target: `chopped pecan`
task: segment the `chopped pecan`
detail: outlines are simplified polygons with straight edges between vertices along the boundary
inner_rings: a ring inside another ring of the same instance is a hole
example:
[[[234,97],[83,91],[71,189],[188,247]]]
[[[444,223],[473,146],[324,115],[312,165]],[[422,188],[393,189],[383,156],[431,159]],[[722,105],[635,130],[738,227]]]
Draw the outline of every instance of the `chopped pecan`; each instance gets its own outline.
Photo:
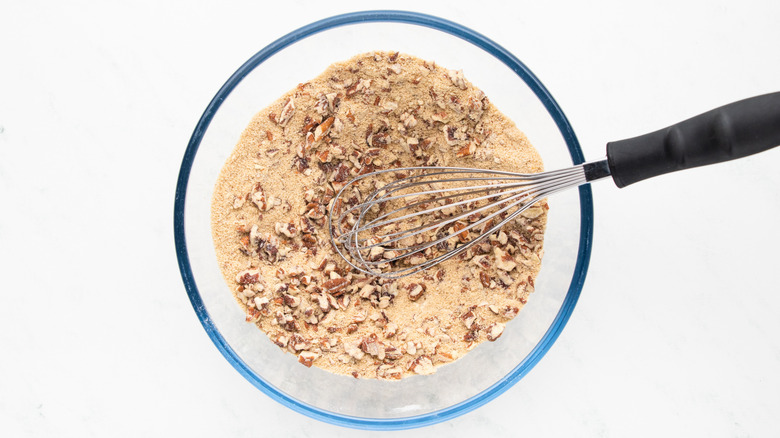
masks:
[[[472,309],[461,315],[461,319],[466,328],[471,329],[475,328],[476,322],[476,318],[477,318]]]
[[[275,319],[279,326],[290,332],[296,332],[300,329],[297,323],[294,319],[292,315],[284,313],[278,310],[275,315]]]
[[[453,224],[452,230],[454,230],[449,234],[453,235],[457,233],[458,239],[463,243],[468,242],[469,230],[464,230],[467,226],[466,224],[460,221],[458,221]]]
[[[520,215],[526,218],[530,219],[534,219],[540,216],[544,213],[544,211],[543,207],[535,206],[533,206],[523,211]]]
[[[464,157],[472,155],[476,152],[476,145],[474,142],[470,142],[468,145],[464,146],[460,149],[458,151],[456,155],[458,157]]]
[[[293,223],[285,223],[275,222],[275,232],[278,234],[283,235],[289,238],[293,237],[297,234],[298,230]]]
[[[399,349],[395,347],[391,346],[387,346],[385,349],[385,357],[386,361],[394,361],[402,358],[403,356],[403,352]]]
[[[417,121],[414,115],[410,113],[406,112],[405,112],[400,115],[400,119],[404,127],[408,129],[414,128],[417,125]]]
[[[470,330],[464,335],[463,340],[466,342],[472,342],[478,340],[479,336],[479,334],[478,330]]]
[[[320,115],[325,115],[328,110],[329,110],[328,99],[325,94],[320,93],[317,97],[317,101],[315,102],[314,107],[315,111]]]
[[[468,139],[468,135],[465,131],[465,127],[458,128],[457,126],[449,125],[445,125],[442,129],[445,134],[445,140],[448,145],[453,146],[457,146],[462,144]]]
[[[495,246],[494,250],[495,260],[496,267],[505,271],[509,272],[516,268],[517,264],[511,254],[509,254],[500,248]]]
[[[295,109],[294,101],[292,98],[288,98],[283,107],[281,111],[278,119],[276,122],[280,125],[284,126],[292,117],[294,113]]]
[[[325,281],[322,285],[324,292],[328,293],[334,296],[338,296],[344,293],[345,289],[350,281],[343,277],[339,277]]]
[[[408,286],[409,292],[409,296],[410,300],[415,301],[419,299],[423,294],[425,290],[424,284],[413,283]]]
[[[398,330],[398,325],[392,322],[390,322],[385,325],[384,331],[383,333],[386,338],[391,338],[395,336]]]
[[[372,333],[372,334],[368,336],[363,338],[360,345],[360,349],[365,353],[369,354],[375,357],[380,360],[383,360],[385,357],[385,345],[378,341],[376,335]]]
[[[348,109],[346,114],[345,116],[353,123],[355,123],[356,119],[352,112],[351,113],[351,109]]]
[[[410,363],[409,370],[417,374],[424,375],[428,375],[436,372],[430,357],[425,355],[422,355]]]
[[[325,209],[319,204],[309,204],[307,207],[310,209],[305,213],[305,217],[314,220],[324,219],[326,213]]]
[[[304,157],[298,156],[296,155],[293,159],[291,167],[300,173],[306,173],[307,169],[309,169],[308,159]]]
[[[314,118],[314,119],[310,116],[306,115],[303,122],[304,123],[301,132],[308,135],[313,128],[317,126],[321,119],[319,118]]]
[[[331,176],[331,180],[335,182],[346,182],[349,178],[349,167],[346,163],[341,163],[337,168],[335,172]]]
[[[261,312],[257,309],[249,307],[247,307],[246,310],[246,314],[245,321],[248,322],[256,322],[260,319],[261,315]]]
[[[301,302],[301,300],[299,297],[287,294],[282,294],[284,304],[289,307],[293,308],[298,307]]]
[[[389,143],[390,143],[391,139],[389,133],[384,131],[379,131],[381,132],[371,133],[366,137],[366,142],[369,146],[374,147],[386,148]]]
[[[510,319],[515,317],[518,314],[519,310],[517,307],[506,306],[505,308],[501,310],[501,315],[506,318]]]
[[[327,313],[330,309],[330,304],[326,296],[320,293],[316,294],[311,294],[312,300],[316,302],[322,312]]]
[[[312,249],[317,247],[318,242],[315,236],[309,233],[307,233],[302,235],[301,239],[304,246],[308,248]]]
[[[257,283],[259,280],[259,273],[260,275],[259,269],[250,269],[239,272],[236,276],[236,282],[240,284],[248,284]]]
[[[250,196],[250,198],[260,211],[266,211],[268,208],[268,206],[264,191],[261,184],[259,183],[255,185],[255,186]]]
[[[505,325],[501,323],[492,323],[488,328],[486,332],[486,336],[487,340],[492,342],[498,339],[502,334],[504,330]]]
[[[311,347],[311,343],[306,339],[302,336],[294,332],[290,337],[288,346],[291,347],[294,351],[298,351],[307,349]]]
[[[485,255],[477,255],[472,258],[471,262],[476,265],[486,269],[490,268],[491,265],[489,260],[487,256]]]
[[[261,312],[266,310],[270,301],[267,297],[263,297],[255,296],[253,300],[256,309]]]
[[[464,90],[466,89],[466,84],[464,76],[462,70],[446,70],[446,75],[457,88]]]
[[[299,354],[298,358],[298,362],[302,364],[307,367],[311,367],[313,363],[318,357],[318,355],[312,352],[306,351],[304,351]]]
[[[359,360],[363,358],[365,354],[361,348],[362,340],[358,339],[357,342],[344,342],[344,348],[346,353],[353,358]]]
[[[490,286],[490,279],[488,274],[484,270],[480,270],[479,275],[480,281],[483,287],[487,287],[486,288]]]
[[[277,333],[275,337],[272,339],[275,344],[281,348],[283,348],[287,347],[289,341],[288,337],[281,333]]]
[[[331,116],[324,121],[315,128],[314,133],[314,141],[320,141],[329,131],[334,121],[334,117]]]

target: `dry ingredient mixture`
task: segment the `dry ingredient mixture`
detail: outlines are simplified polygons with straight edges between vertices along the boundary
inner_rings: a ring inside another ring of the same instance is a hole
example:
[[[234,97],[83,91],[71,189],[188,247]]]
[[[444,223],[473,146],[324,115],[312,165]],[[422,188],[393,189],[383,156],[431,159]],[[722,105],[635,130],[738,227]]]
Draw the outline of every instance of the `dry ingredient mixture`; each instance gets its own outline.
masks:
[[[330,245],[326,215],[336,193],[355,176],[382,169],[415,166],[455,166],[487,168],[531,173],[543,171],[541,159],[521,131],[491,104],[484,93],[467,81],[461,73],[398,52],[372,52],[330,66],[323,74],[287,93],[253,118],[222,170],[215,189],[212,206],[212,230],[220,268],[237,301],[246,310],[246,321],[257,325],[279,347],[297,356],[299,363],[358,378],[400,379],[409,375],[434,373],[437,366],[455,361],[484,340],[495,341],[527,301],[540,266],[547,209],[546,201],[536,204],[501,230],[462,254],[431,269],[395,281],[354,272]],[[407,175],[389,173],[390,179]],[[351,202],[359,202],[359,192]]]

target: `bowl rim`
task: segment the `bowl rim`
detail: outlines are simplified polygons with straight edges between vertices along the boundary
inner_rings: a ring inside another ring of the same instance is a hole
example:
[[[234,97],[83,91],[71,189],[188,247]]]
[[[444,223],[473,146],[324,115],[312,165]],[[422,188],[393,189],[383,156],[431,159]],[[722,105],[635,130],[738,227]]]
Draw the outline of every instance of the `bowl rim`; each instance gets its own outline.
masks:
[[[326,30],[342,26],[372,22],[390,22],[422,26],[455,36],[488,52],[516,73],[537,96],[555,122],[565,141],[574,164],[584,163],[583,153],[573,130],[566,117],[547,89],[523,63],[500,45],[481,34],[454,22],[434,16],[415,12],[394,10],[372,10],[342,14],[319,20],[293,31],[271,43],[247,60],[224,84],[209,103],[195,128],[183,157],[177,182],[174,206],[174,239],[180,273],[190,301],[203,327],[219,351],[238,372],[263,393],[285,406],[306,416],[328,423],[357,429],[396,430],[428,426],[458,417],[483,405],[505,392],[529,372],[549,350],[566,324],[578,300],[587,273],[592,245],[593,223],[592,190],[586,185],[579,187],[581,216],[580,227],[580,239],[576,263],[569,289],[555,318],[539,342],[523,360],[504,377],[476,395],[446,408],[419,415],[386,419],[362,417],[334,413],[300,401],[284,393],[258,376],[234,351],[211,320],[194,280],[188,254],[184,224],[186,193],[191,169],[201,141],[212,119],[224,100],[247,74],[276,53],[297,41]]]

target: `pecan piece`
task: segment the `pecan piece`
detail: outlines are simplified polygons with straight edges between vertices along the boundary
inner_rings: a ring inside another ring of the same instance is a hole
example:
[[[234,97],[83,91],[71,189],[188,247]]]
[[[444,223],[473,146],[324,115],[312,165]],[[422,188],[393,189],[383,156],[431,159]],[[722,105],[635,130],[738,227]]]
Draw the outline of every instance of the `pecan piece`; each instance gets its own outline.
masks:
[[[466,342],[471,342],[475,341],[479,338],[479,334],[478,330],[470,330],[464,335],[463,340]]]
[[[494,323],[489,326],[486,333],[487,340],[492,342],[498,339],[502,334],[504,330],[505,325],[501,323]]]
[[[535,206],[527,209],[522,212],[521,215],[522,216],[529,219],[534,219],[540,216],[544,213],[544,209],[541,207]]]
[[[266,310],[268,305],[270,301],[267,297],[263,297],[255,296],[253,300],[255,305],[256,309],[262,312]],[[266,314],[269,312],[265,312]]]
[[[360,345],[360,349],[364,352],[373,356],[382,361],[385,357],[385,347],[382,343],[378,341],[376,335],[372,333],[372,334],[367,337],[363,338]]]
[[[248,322],[257,322],[260,318],[261,314],[262,313],[258,310],[254,308],[248,307],[246,309],[246,316],[245,321]]]
[[[308,168],[309,170],[308,160],[307,158],[299,156],[296,155],[293,159],[291,167],[296,170],[300,173],[305,173]]]
[[[423,284],[413,283],[409,285],[409,296],[410,300],[415,301],[419,299],[423,294],[425,290],[425,286]]]
[[[283,334],[280,333],[276,335],[276,336],[273,340],[274,343],[281,348],[283,348],[287,347],[289,339]]]
[[[459,150],[456,155],[458,157],[464,157],[472,155],[476,152],[476,145],[474,142],[470,142],[468,145],[464,146],[460,149]]]
[[[243,285],[257,283],[259,280],[259,269],[249,269],[239,272],[236,276],[236,282]]]
[[[278,234],[283,235],[289,238],[294,237],[297,233],[297,229],[293,223],[285,223],[275,222],[275,232]]]
[[[284,126],[292,117],[294,113],[295,109],[294,102],[292,98],[288,98],[283,107],[280,113],[279,117],[277,121],[278,124]]]
[[[500,248],[495,246],[494,250],[495,260],[496,267],[505,271],[509,272],[516,268],[517,264],[512,256]]]
[[[298,307],[301,301],[299,297],[291,295],[285,293],[285,294],[282,295],[283,301],[286,306],[293,308]]]
[[[453,84],[458,88],[464,90],[467,88],[464,76],[462,70],[447,70],[446,73],[447,76]]]
[[[490,286],[490,279],[488,275],[484,270],[480,270],[479,275],[480,281],[482,285],[482,286],[486,288]]]
[[[462,243],[466,243],[468,240],[469,232],[468,230],[460,231],[466,229],[466,224],[460,221],[458,221],[453,224],[451,235],[457,233],[458,238]]]
[[[326,213],[324,209],[321,205],[317,204],[309,204],[310,208],[305,214],[305,217],[314,220],[324,219]]]
[[[334,173],[331,176],[331,180],[335,182],[346,182],[349,178],[349,167],[346,163],[341,163]]]
[[[313,361],[317,359],[318,355],[312,352],[306,351],[304,351],[299,354],[298,358],[298,362],[302,364],[307,367],[311,367],[313,363]]]
[[[290,338],[289,345],[293,350],[297,351],[304,350],[308,349],[311,345],[311,343],[300,335],[296,333],[293,333]]]
[[[476,320],[476,316],[473,311],[474,310],[470,310],[462,315],[461,314],[461,319],[463,322],[466,328],[471,329],[475,328]]]
[[[363,358],[365,354],[361,349],[362,341],[357,339],[357,342],[344,342],[344,348],[346,353],[353,358],[359,360]]]
[[[382,131],[375,133],[371,133],[367,136],[366,141],[367,144],[372,147],[386,148],[391,140],[389,133]]]
[[[409,370],[417,374],[424,375],[428,375],[436,372],[430,357],[425,355],[422,355],[409,364]]]
[[[417,125],[417,121],[414,115],[410,113],[406,112],[405,112],[400,115],[400,119],[404,127],[408,129],[414,128]]]
[[[328,102],[328,98],[324,94],[320,93],[317,97],[318,100],[314,103],[314,108],[317,113],[321,115],[325,115],[329,108]]]
[[[334,117],[331,116],[316,127],[314,131],[314,141],[320,141],[329,131],[334,121]]]
[[[304,122],[304,124],[301,130],[302,133],[307,134],[318,124],[321,119],[317,120],[313,119],[309,116],[307,115],[304,119],[303,124]]]
[[[344,293],[345,289],[350,281],[343,277],[338,277],[324,282],[322,285],[324,292],[328,293],[334,296],[338,296]]]
[[[258,183],[254,188],[253,192],[251,193],[250,198],[260,211],[266,211],[268,208],[268,206],[265,194],[261,184]]]

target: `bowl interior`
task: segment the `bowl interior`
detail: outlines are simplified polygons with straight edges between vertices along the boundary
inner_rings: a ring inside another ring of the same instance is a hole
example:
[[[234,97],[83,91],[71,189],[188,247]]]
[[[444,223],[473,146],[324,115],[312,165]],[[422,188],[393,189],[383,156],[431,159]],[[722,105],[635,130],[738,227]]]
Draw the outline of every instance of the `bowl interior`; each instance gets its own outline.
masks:
[[[196,131],[193,137],[196,149],[186,186],[183,216],[183,227],[191,278],[185,278],[190,294],[199,295],[193,300],[207,330],[230,362],[256,386],[281,402],[306,414],[328,421],[364,427],[381,425],[383,420],[426,419],[430,422],[470,410],[499,394],[528,371],[554,340],[571,310],[561,311],[566,306],[573,306],[580,290],[571,286],[578,269],[578,256],[582,246],[580,231],[583,214],[579,191],[570,191],[556,195],[551,199],[543,262],[534,293],[525,308],[507,326],[502,338],[498,342],[481,344],[458,361],[440,368],[432,376],[415,376],[395,382],[355,379],[301,366],[293,355],[284,353],[253,325],[244,322],[244,313],[235,301],[218,268],[210,231],[210,205],[213,188],[219,172],[251,117],[285,92],[321,73],[331,63],[373,50],[394,50],[430,60],[449,69],[462,69],[467,79],[483,90],[499,109],[513,120],[539,151],[548,170],[570,166],[573,160],[569,144],[543,102],[529,83],[488,51],[438,29],[399,22],[357,22],[339,27],[332,27],[286,46],[251,69],[221,101],[205,131]]]

